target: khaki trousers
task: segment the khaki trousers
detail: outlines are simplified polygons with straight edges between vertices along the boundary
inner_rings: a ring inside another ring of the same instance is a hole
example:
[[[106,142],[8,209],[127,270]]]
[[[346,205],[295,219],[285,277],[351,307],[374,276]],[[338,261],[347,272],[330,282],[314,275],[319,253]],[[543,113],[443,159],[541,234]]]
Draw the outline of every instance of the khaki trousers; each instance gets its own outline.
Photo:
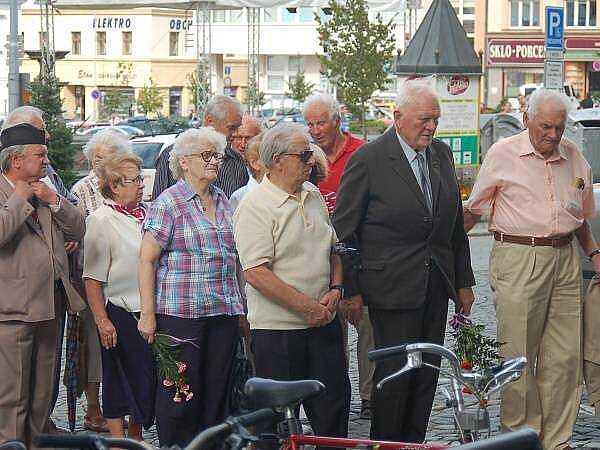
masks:
[[[357,344],[357,357],[359,373],[359,392],[362,400],[370,400],[373,386],[373,377],[375,369],[375,363],[368,359],[368,352],[374,349],[374,342],[372,325],[369,316],[367,307],[364,307],[362,319],[357,330],[358,337]],[[342,325],[342,331],[344,342],[345,353],[348,364],[349,362],[348,337],[348,322],[338,313],[337,315]]]
[[[571,436],[578,412],[581,390],[582,366],[582,313],[581,276],[579,255],[574,243],[560,248],[503,243],[496,241],[492,250],[490,262],[490,285],[493,291],[498,323],[498,340],[505,343],[500,349],[503,357],[508,358],[525,355],[529,362],[520,380],[507,386],[501,396],[501,422],[503,430],[513,430],[529,426],[539,433],[545,449],[550,450],[565,447]]]
[[[0,323],[0,442],[17,439],[24,442],[28,449],[35,448],[31,444],[31,439],[36,433],[47,432],[47,422],[51,412],[55,378],[57,345],[59,337],[60,319],[56,318],[51,320],[36,322],[8,321]],[[55,293],[55,317],[61,317],[64,312],[64,294],[62,288]]]
[[[596,415],[600,417],[600,278],[597,274],[590,282],[585,298],[583,311],[584,323],[584,340],[583,344],[584,352],[584,377],[589,400],[594,405]]]

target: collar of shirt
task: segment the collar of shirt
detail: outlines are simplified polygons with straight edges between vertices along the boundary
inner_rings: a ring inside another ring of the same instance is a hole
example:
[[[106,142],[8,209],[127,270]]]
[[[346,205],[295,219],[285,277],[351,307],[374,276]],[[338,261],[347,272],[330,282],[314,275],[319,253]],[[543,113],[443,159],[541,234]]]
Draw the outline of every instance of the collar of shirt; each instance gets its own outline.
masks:
[[[345,138],[345,143],[343,147],[338,151],[333,160],[334,161],[329,161],[329,166],[335,165],[345,154],[354,150],[364,143],[364,142],[354,137],[351,133],[347,132],[342,132]]]
[[[235,150],[229,146],[231,145],[227,145],[224,152],[224,157],[227,158],[232,158],[237,159],[244,160],[243,156],[236,150]]]
[[[15,185],[14,184],[3,172],[2,175],[4,178],[13,189],[14,189]]]
[[[179,189],[186,201],[190,201],[199,195],[199,194],[192,190],[191,186],[184,179],[180,179],[177,183]],[[216,204],[221,200],[222,192],[214,188],[211,184],[209,187],[209,191],[214,199]]]
[[[417,151],[416,151],[407,143],[406,142],[396,130],[396,134],[397,136],[403,151],[409,163],[412,165],[415,161],[417,155]],[[425,157],[426,164],[427,163],[426,152],[427,152],[427,148],[423,151],[423,154]]]
[[[318,192],[318,188],[310,183],[306,182],[303,183],[300,195],[300,200],[298,200],[297,196],[287,193],[270,181],[266,174],[260,184],[272,200],[277,207],[280,207],[290,199],[298,201],[303,204],[310,193]]]
[[[539,158],[546,159],[543,155],[534,148],[531,142],[528,129],[525,131],[526,139],[523,146],[522,150],[519,152],[519,156],[525,156],[533,154]],[[548,162],[556,161],[560,159],[568,160],[568,157],[566,153],[563,148],[564,144],[564,137],[559,144],[558,148],[558,152],[554,152],[552,156],[547,159]]]

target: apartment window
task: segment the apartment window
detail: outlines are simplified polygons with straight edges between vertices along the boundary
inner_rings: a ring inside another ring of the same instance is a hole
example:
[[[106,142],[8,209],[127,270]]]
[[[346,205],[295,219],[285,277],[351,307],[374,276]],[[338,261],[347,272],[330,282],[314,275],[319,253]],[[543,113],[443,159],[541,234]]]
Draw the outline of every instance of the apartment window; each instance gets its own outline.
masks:
[[[230,13],[230,21],[233,23],[243,23],[244,21],[244,9],[241,9],[237,10],[231,10]]]
[[[170,32],[169,35],[169,56],[178,56],[179,42],[179,32]]]
[[[566,0],[566,25],[573,27],[589,27],[596,26],[596,20],[597,0]]]
[[[298,10],[299,21],[302,22],[313,22],[314,18],[313,8],[311,7],[299,7]]]
[[[38,32],[39,46],[40,50],[44,48],[44,43],[47,38],[47,32]]]
[[[287,87],[286,82],[288,82],[294,78],[298,71],[302,69],[302,57],[295,55],[271,55],[267,57],[267,90],[284,91]]]
[[[463,20],[463,27],[466,33],[474,33],[475,23],[475,21],[473,20]]]
[[[263,18],[264,22],[276,22],[277,18],[277,12],[278,8],[264,8],[263,11]]]
[[[536,27],[540,25],[540,0],[510,0],[510,23],[511,27]]]
[[[123,31],[122,34],[122,54],[125,55],[132,55],[132,32],[130,31]]]
[[[297,20],[297,8],[284,8],[286,7],[282,8],[282,21],[288,23],[296,22]]]
[[[72,43],[71,54],[74,55],[81,55],[81,32],[73,32],[71,33]]]
[[[101,31],[97,31],[99,32],[96,32],[96,54],[99,55],[106,55],[106,32]]]
[[[225,22],[225,10],[213,10],[213,22],[217,23],[221,23]]]

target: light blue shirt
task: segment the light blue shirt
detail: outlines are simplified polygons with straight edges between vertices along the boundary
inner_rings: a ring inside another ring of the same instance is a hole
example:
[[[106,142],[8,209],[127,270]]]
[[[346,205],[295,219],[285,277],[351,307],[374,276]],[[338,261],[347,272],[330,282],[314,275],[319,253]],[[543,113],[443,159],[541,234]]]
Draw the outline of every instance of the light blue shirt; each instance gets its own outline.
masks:
[[[421,188],[424,193],[424,186],[421,185],[421,179],[420,175],[418,162],[417,157],[417,152],[407,144],[401,136],[396,132],[398,138],[405,155],[410,165],[415,177],[417,182]],[[426,153],[427,149],[422,151],[425,158],[425,162],[428,170],[426,171],[425,176],[430,186],[431,185],[430,174],[429,175],[430,168]]]

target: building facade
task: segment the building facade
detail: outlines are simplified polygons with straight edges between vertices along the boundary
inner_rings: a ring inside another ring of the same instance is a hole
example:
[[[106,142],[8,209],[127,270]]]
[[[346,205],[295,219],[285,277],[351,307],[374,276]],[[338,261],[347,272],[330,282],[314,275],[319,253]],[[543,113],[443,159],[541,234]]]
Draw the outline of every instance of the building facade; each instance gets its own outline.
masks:
[[[580,98],[584,98],[587,93],[593,91],[600,91],[600,30],[597,20],[597,0],[512,0],[488,1],[485,17],[487,26],[484,51],[486,64],[485,71],[487,91],[486,105],[495,107],[503,97],[514,97],[530,88],[543,84],[544,66],[544,18],[545,6],[563,6],[565,11],[565,56],[564,69],[565,83],[569,84]]]

